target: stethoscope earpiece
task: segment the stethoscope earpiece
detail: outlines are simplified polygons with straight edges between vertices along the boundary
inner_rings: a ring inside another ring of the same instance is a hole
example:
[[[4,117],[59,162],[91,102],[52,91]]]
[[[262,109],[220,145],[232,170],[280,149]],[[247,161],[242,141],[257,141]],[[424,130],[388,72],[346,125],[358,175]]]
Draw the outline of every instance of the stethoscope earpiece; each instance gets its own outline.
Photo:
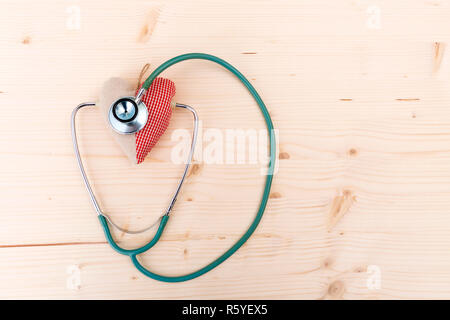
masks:
[[[137,132],[144,128],[148,120],[148,111],[147,107],[143,101],[139,101],[139,103],[136,103],[136,99],[133,97],[123,97],[113,102],[109,110],[108,117],[109,122],[111,126],[114,130],[120,134],[132,134]]]

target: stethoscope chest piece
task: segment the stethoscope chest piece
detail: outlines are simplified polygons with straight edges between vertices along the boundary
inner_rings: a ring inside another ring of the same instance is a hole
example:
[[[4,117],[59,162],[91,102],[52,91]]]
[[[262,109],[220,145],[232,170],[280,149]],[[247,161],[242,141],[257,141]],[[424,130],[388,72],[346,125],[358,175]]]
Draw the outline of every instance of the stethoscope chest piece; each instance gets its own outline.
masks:
[[[137,132],[144,128],[147,122],[148,118],[148,110],[146,105],[142,100],[137,103],[134,97],[122,97],[112,103],[108,115],[108,119],[111,126],[115,131],[121,134],[132,134]]]

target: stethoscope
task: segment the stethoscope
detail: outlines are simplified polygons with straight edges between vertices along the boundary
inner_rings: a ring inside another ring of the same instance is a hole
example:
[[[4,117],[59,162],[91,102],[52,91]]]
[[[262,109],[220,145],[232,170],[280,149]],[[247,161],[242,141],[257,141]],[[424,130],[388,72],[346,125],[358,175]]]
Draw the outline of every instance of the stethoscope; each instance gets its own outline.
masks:
[[[248,80],[234,67],[225,61],[215,56],[202,53],[190,53],[177,56],[165,62],[155,69],[145,81],[142,87],[134,97],[129,96],[120,98],[111,104],[108,114],[109,123],[114,130],[121,134],[133,134],[144,128],[148,120],[148,109],[142,99],[156,77],[169,67],[184,60],[197,59],[209,60],[220,65],[228,70],[237,77],[248,90],[257,103],[264,117],[269,136],[270,156],[263,194],[255,217],[247,230],[236,243],[214,261],[194,272],[180,276],[165,276],[154,273],[143,266],[136,257],[153,247],[160,239],[169,219],[169,215],[173,208],[191,163],[194,151],[198,130],[198,115],[192,107],[182,104],[175,104],[176,107],[185,109],[191,112],[194,118],[194,127],[191,146],[183,174],[164,214],[153,224],[143,229],[132,231],[122,228],[113,222],[111,218],[102,211],[88,180],[80,154],[77,140],[75,120],[77,112],[82,108],[97,105],[93,102],[80,103],[72,112],[71,121],[72,139],[77,162],[86,188],[104,231],[105,236],[111,247],[119,253],[130,257],[132,262],[137,269],[145,275],[153,279],[166,282],[180,282],[190,280],[200,276],[213,269],[230,257],[246,242],[256,229],[263,215],[269,196],[275,165],[275,139],[274,130],[271,118],[265,105],[258,93]],[[145,232],[159,223],[156,233],[148,243],[136,249],[124,249],[117,244],[111,233],[108,223],[123,232],[134,234]]]

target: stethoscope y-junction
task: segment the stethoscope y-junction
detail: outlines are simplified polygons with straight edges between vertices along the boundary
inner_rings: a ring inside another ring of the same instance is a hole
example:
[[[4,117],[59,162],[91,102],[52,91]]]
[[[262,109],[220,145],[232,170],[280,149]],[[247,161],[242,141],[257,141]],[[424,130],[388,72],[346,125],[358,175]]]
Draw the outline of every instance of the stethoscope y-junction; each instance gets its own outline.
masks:
[[[156,77],[169,67],[184,60],[197,59],[209,60],[218,64],[227,69],[239,79],[253,97],[260,108],[266,124],[269,136],[270,152],[270,159],[263,194],[255,217],[247,230],[234,245],[212,262],[196,271],[182,276],[166,276],[154,273],[143,266],[136,257],[153,247],[160,239],[169,219],[170,213],[173,208],[191,163],[195,147],[198,129],[198,114],[192,107],[182,104],[174,103],[175,107],[190,111],[194,118],[194,128],[188,158],[181,178],[165,212],[154,224],[140,230],[126,230],[115,223],[107,214],[102,211],[93,191],[86,174],[78,147],[75,122],[77,113],[81,108],[95,106],[95,102],[88,102],[78,105],[72,113],[71,124],[73,145],[78,164],[84,183],[104,231],[105,237],[112,248],[121,254],[129,256],[137,269],[145,275],[156,280],[167,282],[178,282],[190,280],[202,275],[216,267],[227,259],[234,253],[246,242],[256,229],[263,215],[269,196],[275,165],[275,139],[272,121],[266,106],[255,89],[247,79],[234,66],[219,58],[208,54],[198,53],[191,53],[177,56],[163,63],[151,73],[135,96],[125,96],[114,100],[108,110],[107,119],[114,132],[120,135],[136,135],[136,145],[138,158],[141,151],[140,141],[148,141],[143,133],[148,132],[151,141],[154,128],[158,128],[159,123],[154,124],[164,118],[153,116],[158,105],[167,95],[171,84]],[[145,232],[154,226],[159,225],[155,234],[147,244],[135,249],[124,249],[117,244],[110,231],[109,224],[123,232],[134,234]],[[161,98],[153,98],[160,90],[164,92]],[[154,95],[150,97],[149,92]],[[147,105],[144,100],[148,101]]]

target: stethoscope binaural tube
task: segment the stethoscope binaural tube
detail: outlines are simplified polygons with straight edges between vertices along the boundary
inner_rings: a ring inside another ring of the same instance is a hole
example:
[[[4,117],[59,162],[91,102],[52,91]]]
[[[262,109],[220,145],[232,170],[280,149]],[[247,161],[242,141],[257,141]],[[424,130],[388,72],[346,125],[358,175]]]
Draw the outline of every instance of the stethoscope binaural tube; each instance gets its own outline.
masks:
[[[263,101],[256,90],[246,78],[235,68],[227,62],[217,57],[208,54],[200,53],[188,53],[173,58],[161,64],[158,68],[154,70],[144,83],[142,90],[139,91],[136,99],[139,103],[142,96],[149,87],[154,79],[162,72],[169,67],[182,61],[194,59],[200,59],[212,61],[224,67],[236,76],[246,87],[257,103],[263,115],[268,130],[270,146],[270,157],[264,190],[256,216],[247,230],[236,243],[220,256],[212,262],[196,271],[182,276],[165,276],[154,273],[143,266],[138,260],[137,255],[145,252],[154,246],[159,240],[165,228],[169,218],[168,214],[162,216],[156,233],[150,242],[140,248],[132,249],[124,249],[117,245],[110,231],[106,217],[99,213],[99,219],[104,231],[105,236],[111,247],[119,253],[130,257],[135,267],[146,276],[159,281],[168,282],[180,282],[190,280],[205,274],[219,265],[227,259],[233,254],[246,242],[256,229],[263,215],[268,200],[274,172],[276,155],[275,135],[272,121],[269,113]],[[90,187],[88,182],[86,185],[89,191]]]

